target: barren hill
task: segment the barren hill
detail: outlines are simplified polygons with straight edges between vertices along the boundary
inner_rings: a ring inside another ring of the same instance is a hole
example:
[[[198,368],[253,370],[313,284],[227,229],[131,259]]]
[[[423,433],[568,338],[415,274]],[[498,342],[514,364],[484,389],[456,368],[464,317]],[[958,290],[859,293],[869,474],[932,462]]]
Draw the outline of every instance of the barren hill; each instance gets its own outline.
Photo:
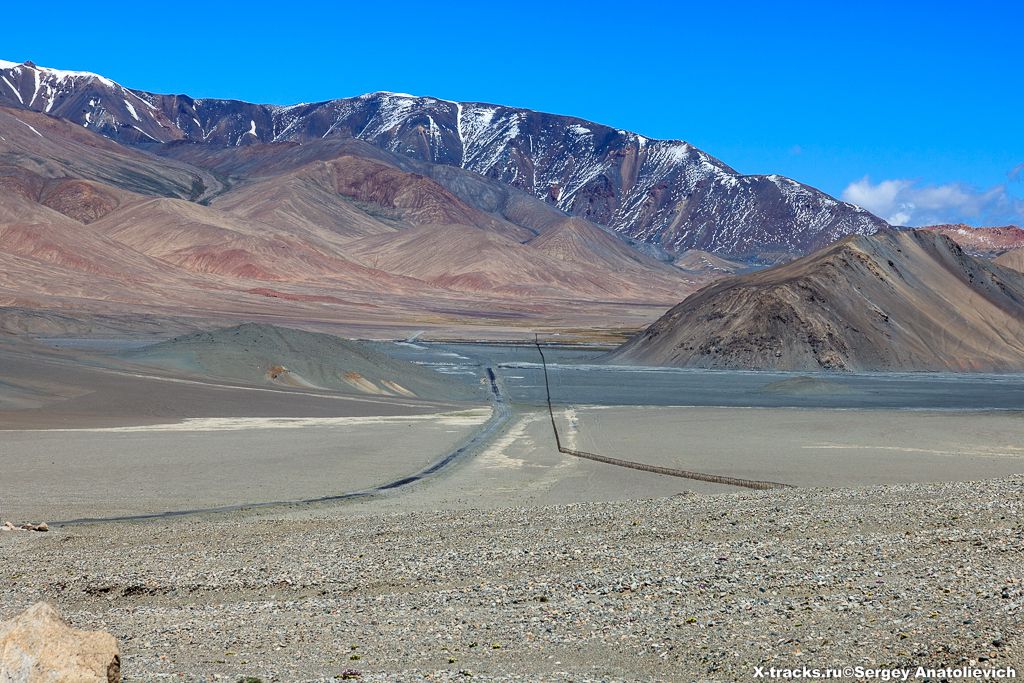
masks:
[[[320,189],[320,197],[333,197],[333,204],[348,203],[351,208],[387,224],[402,221],[406,225],[441,224],[472,225],[505,234],[520,241],[533,237],[534,232],[469,205],[438,183],[423,175],[402,170],[394,165],[370,158],[346,154],[329,160],[313,162],[288,173],[253,182],[220,198],[215,204],[251,216],[265,215],[286,198],[278,193],[283,184],[289,184],[293,199],[302,187]],[[363,233],[382,232],[386,229],[364,227]]]
[[[640,269],[664,274],[672,272],[672,268],[666,264],[632,248],[616,236],[588,221],[576,218],[564,218],[548,228],[538,236],[529,240],[528,245],[554,258],[564,261],[590,264],[595,267],[605,267],[618,270]]]
[[[336,250],[335,245],[319,240],[317,236],[286,225],[280,228],[187,201],[175,199],[147,199],[127,206],[92,224],[90,228],[129,248],[174,265],[186,271],[257,280],[288,281],[332,280],[339,285],[346,281],[353,285],[377,279],[381,290],[387,289],[390,278],[384,273],[375,273],[344,258]]]
[[[869,213],[783,177],[744,175],[683,141],[656,140],[577,119],[506,107],[386,93],[287,107],[153,94],[126,88],[100,75],[0,61],[0,278],[0,305],[114,316],[130,313],[237,321],[250,319],[315,320],[357,327],[480,325],[634,326],[648,322],[654,312],[725,273],[721,268],[672,268],[671,255],[692,246],[733,253],[800,253],[851,232],[869,232],[884,223]]]
[[[254,384],[268,384],[299,389],[324,389],[349,393],[451,400],[467,400],[484,396],[478,386],[405,361],[396,360],[361,343],[347,340],[331,335],[269,325],[249,323],[234,327],[191,333],[149,346],[122,353],[125,358],[135,363],[186,371],[190,373]]]
[[[1024,278],[1022,274],[969,255],[953,241],[935,231],[883,231],[873,236],[852,236],[807,257],[767,270],[721,281],[696,292],[609,356],[608,362],[699,367],[798,370],[895,370],[1000,371],[1024,369]]]
[[[1004,267],[1012,269],[1020,272],[1024,272],[1024,247],[1020,247],[1003,253],[993,260],[995,263]]]
[[[9,176],[12,170],[48,179],[76,179],[99,183],[121,190],[143,195],[175,197],[199,201],[223,189],[221,181],[211,172],[173,159],[160,160],[139,149],[119,144],[71,122],[33,111],[5,107],[0,101],[0,166],[4,171],[2,175]]]

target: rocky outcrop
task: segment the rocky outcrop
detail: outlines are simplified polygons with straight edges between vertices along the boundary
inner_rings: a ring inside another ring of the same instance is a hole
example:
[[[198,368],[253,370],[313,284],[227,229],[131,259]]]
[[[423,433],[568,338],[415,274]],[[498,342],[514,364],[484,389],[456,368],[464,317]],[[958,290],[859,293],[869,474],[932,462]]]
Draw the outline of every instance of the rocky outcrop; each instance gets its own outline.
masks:
[[[0,625],[0,681],[7,683],[116,683],[121,682],[120,661],[117,643],[114,637],[108,633],[99,631],[82,631],[70,627],[49,604],[41,602],[34,605],[13,619]]]

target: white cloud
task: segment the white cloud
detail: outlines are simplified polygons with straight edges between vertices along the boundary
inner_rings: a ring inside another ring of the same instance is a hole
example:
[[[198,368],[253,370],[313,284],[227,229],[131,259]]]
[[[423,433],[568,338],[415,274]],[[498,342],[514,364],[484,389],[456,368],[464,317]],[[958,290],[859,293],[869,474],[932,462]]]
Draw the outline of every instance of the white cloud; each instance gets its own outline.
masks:
[[[940,223],[967,223],[979,225],[990,225],[1024,221],[1024,201],[1008,195],[1006,185],[997,185],[987,190],[978,190],[962,183],[951,183],[939,185],[921,185],[918,181],[906,179],[889,179],[874,183],[866,176],[849,184],[842,193],[843,200],[856,204],[880,216],[893,225],[919,226]]]
[[[1022,174],[1024,174],[1024,162],[1022,162],[1009,171],[1007,175],[1011,181],[1021,182],[1022,178]]]

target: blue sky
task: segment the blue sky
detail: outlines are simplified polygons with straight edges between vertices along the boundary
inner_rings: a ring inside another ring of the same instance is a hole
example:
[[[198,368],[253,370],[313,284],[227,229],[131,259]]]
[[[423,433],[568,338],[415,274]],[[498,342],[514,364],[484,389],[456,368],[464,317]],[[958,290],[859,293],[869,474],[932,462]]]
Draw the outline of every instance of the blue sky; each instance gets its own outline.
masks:
[[[26,30],[5,32],[0,58],[61,68],[96,71],[137,89],[284,104],[388,90],[454,99],[494,102],[577,116],[655,137],[685,139],[745,173],[780,173],[857,202],[895,222],[914,224],[953,220],[985,225],[1024,220],[1024,81],[1020,48],[1024,11],[1018,2],[765,3],[525,2],[510,3],[363,2],[357,3],[222,3],[173,5],[53,6],[42,28],[38,9],[29,3],[8,4],[3,10],[4,24]]]

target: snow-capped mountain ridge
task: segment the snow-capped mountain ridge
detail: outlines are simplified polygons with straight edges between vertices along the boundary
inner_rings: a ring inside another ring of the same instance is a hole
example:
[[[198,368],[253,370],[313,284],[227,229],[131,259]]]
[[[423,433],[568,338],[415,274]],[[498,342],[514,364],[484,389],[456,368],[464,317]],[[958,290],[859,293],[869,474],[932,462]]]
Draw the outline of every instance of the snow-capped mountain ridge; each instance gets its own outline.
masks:
[[[308,143],[331,138],[358,138],[388,151],[425,162],[460,167],[503,182],[541,198],[569,214],[585,218],[677,253],[693,248],[734,255],[754,255],[766,252],[806,252],[850,233],[872,233],[886,223],[862,209],[780,176],[745,175],[681,140],[656,140],[582,119],[484,103],[450,101],[434,97],[382,92],[320,102],[282,106],[132,91],[105,78],[84,72],[68,72],[0,62],[0,104],[42,111],[77,123],[127,145],[186,141],[222,146],[282,143]]]
[[[92,72],[63,70],[46,67],[40,67],[31,62],[18,63],[2,60],[0,60],[0,69],[13,69],[24,68],[33,70],[44,77],[48,76],[61,81],[68,79],[89,79],[96,80],[110,87],[118,87],[115,82],[101,75]]]

